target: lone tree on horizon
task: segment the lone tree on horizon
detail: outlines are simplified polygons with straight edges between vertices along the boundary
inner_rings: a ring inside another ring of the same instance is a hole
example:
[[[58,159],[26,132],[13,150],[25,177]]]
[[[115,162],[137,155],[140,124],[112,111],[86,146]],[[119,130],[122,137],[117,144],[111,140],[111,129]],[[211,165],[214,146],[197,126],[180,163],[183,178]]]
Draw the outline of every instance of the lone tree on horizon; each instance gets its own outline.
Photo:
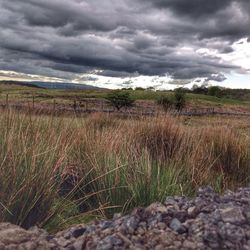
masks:
[[[135,100],[131,98],[130,94],[131,93],[118,90],[119,91],[115,90],[117,91],[112,91],[112,92],[108,94],[106,98],[111,105],[117,109],[117,111],[119,111],[123,108],[133,107]]]

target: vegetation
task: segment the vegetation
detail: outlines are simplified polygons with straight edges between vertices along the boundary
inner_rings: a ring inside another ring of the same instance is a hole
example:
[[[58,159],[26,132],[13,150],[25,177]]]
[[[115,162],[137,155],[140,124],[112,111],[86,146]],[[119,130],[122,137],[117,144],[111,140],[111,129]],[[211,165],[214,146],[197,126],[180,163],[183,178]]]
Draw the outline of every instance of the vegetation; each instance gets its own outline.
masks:
[[[73,117],[69,118],[25,115],[10,110],[1,112],[0,119],[0,221],[6,221],[18,224],[27,228],[33,225],[39,225],[51,231],[55,231],[76,223],[85,222],[93,218],[100,217],[110,218],[115,212],[127,212],[138,206],[144,206],[156,201],[163,201],[167,195],[193,195],[198,187],[206,185],[214,186],[217,191],[247,185],[250,180],[249,170],[250,150],[250,139],[239,128],[239,121],[234,125],[231,118],[230,123],[216,119],[210,126],[208,121],[204,121],[204,125],[199,121],[176,118],[167,115],[163,117],[132,119],[121,119],[110,115],[94,114],[84,118]]]
[[[127,108],[132,107],[135,101],[132,99],[129,92],[121,91],[114,91],[110,93],[109,93],[106,98],[110,103],[113,106],[119,111],[122,108]]]
[[[139,112],[135,119],[118,116],[97,113],[81,118],[77,112],[73,112],[66,116],[63,112],[57,117],[54,112],[49,112],[50,116],[32,114],[29,107],[25,112],[12,110],[10,104],[8,109],[2,109],[8,101],[9,104],[17,103],[28,104],[35,100],[35,105],[45,106],[62,105],[59,107],[76,107],[86,110],[93,108],[91,101],[96,105],[105,98],[118,110],[130,107],[136,103],[137,107],[154,108],[155,100],[167,111],[174,109],[180,110],[184,107],[220,107],[236,109],[249,110],[250,102],[243,99],[240,91],[221,90],[222,95],[218,96],[216,92],[208,94],[208,88],[204,87],[192,90],[178,89],[174,91],[154,91],[150,89],[111,91],[72,91],[36,89],[23,86],[0,86],[0,216],[0,220],[15,223],[27,228],[34,225],[42,226],[50,231],[56,231],[77,223],[89,221],[94,218],[109,218],[116,212],[128,212],[135,207],[144,206],[156,201],[164,201],[165,197],[171,195],[193,195],[199,186],[211,185],[220,192],[230,188],[247,185],[250,180],[250,171],[249,162],[250,158],[249,119],[209,117],[198,118],[174,117],[166,112],[164,116],[142,117]]]
[[[221,87],[216,86],[212,86],[208,88],[208,93],[207,91],[208,95],[219,97],[222,97],[223,95],[223,91]]]
[[[162,96],[159,97],[157,101],[157,104],[163,107],[164,111],[166,112],[170,111],[173,107],[173,101],[171,97],[162,95]]]
[[[106,98],[113,91],[107,90],[90,90],[86,91],[80,90],[67,90],[45,89],[33,88],[25,86],[8,85],[0,83],[0,102],[4,103],[6,99],[6,94],[9,94],[9,99],[10,103],[17,103],[26,104],[32,101],[33,96],[37,105],[53,105],[54,99],[58,104],[62,104],[66,106],[72,106],[75,100],[78,102],[86,103],[91,99],[98,99],[98,100]],[[250,91],[248,90],[222,89],[222,94],[220,97],[208,95],[208,88],[204,86],[199,87],[195,85],[192,90],[182,88],[182,92],[186,93],[186,107],[190,104],[200,107],[205,106],[221,106],[230,104],[231,105],[237,106],[241,105],[243,107],[250,108]],[[135,100],[155,101],[159,99],[162,96],[172,97],[174,91],[153,91],[150,87],[150,90],[135,90],[129,89],[121,90],[121,92],[129,93],[131,99]]]
[[[165,96],[163,95],[157,100],[157,104],[163,107],[164,111],[168,112],[170,110],[174,108],[179,112],[185,107],[186,103],[186,93],[180,88],[179,88],[175,90],[173,95],[169,96]]]
[[[184,91],[183,92],[182,88],[178,88],[180,89],[176,89],[174,93],[174,104],[177,111],[180,111],[185,107],[186,103],[186,95]]]

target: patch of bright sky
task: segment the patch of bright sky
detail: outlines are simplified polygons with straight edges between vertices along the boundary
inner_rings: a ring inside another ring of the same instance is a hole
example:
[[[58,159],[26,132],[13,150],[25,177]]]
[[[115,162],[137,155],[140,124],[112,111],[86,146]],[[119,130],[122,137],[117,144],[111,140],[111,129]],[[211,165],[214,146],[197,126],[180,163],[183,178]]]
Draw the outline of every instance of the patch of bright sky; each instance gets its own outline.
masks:
[[[226,75],[227,78],[228,79],[218,84],[217,82],[213,82],[210,84],[214,85],[218,85],[229,88],[248,89],[250,88],[250,74],[246,75],[248,74],[242,75],[244,74],[232,74],[230,75]]]
[[[245,38],[233,44],[232,48],[235,50],[231,53],[222,55],[223,60],[227,61],[233,64],[242,68],[242,72],[244,72],[243,74],[237,73],[233,73],[226,75],[227,79],[223,82],[218,85],[220,85],[225,87],[234,88],[250,88],[250,44],[247,40],[247,38]]]
[[[171,78],[167,76],[155,77],[157,76],[146,76],[128,77],[124,78],[112,77],[99,76],[93,75],[88,75],[91,77],[96,78],[98,79],[90,84],[93,85],[106,88],[115,89],[120,88],[141,87],[146,88],[153,87],[157,89],[163,89],[161,88],[168,89],[172,89],[176,87],[176,85],[170,84],[167,83],[170,82]]]
[[[233,62],[234,64],[239,66],[246,70],[249,70],[249,74],[250,72],[250,44],[248,41],[247,43],[247,38],[243,39],[241,39],[241,40],[233,44],[232,48],[234,49],[234,52],[227,54],[223,55],[222,58],[227,61],[229,62]]]
[[[4,80],[11,81],[11,80],[16,81],[37,81],[54,82],[65,82],[65,79],[58,78],[54,77],[48,77],[39,75],[27,74],[17,72],[13,71],[0,70],[0,80]]]

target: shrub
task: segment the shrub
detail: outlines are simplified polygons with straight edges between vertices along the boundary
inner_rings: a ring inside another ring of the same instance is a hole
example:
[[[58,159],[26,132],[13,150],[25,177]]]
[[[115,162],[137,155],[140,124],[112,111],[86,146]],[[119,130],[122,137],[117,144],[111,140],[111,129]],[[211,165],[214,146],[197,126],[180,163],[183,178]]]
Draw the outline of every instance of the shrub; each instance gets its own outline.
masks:
[[[171,98],[167,96],[162,96],[164,95],[160,96],[158,100],[157,99],[157,104],[161,106],[162,106],[162,107],[166,112],[172,109],[174,105],[174,103],[172,99],[173,98]]]
[[[202,94],[207,95],[208,93],[208,88],[207,87],[203,85],[199,86],[195,84],[194,84],[192,88],[192,92],[195,94]]]
[[[212,96],[221,97],[222,97],[222,89],[218,86],[212,86],[208,88],[208,95]]]
[[[145,89],[141,87],[136,87],[135,90],[138,91],[144,91]]]
[[[110,103],[113,107],[115,107],[118,111],[122,108],[126,108],[131,107],[134,105],[135,100],[132,99],[129,92],[119,91],[114,91],[109,94],[108,94],[106,98]]]
[[[179,88],[175,90],[174,95],[174,99],[175,107],[177,111],[180,111],[185,107],[186,103],[186,95],[184,91],[180,88]]]

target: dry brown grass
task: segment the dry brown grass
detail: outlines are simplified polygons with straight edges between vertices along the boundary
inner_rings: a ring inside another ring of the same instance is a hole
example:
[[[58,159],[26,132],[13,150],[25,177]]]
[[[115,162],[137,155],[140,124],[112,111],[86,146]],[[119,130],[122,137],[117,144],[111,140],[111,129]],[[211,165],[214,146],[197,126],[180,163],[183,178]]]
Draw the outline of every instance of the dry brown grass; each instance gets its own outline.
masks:
[[[168,195],[192,195],[198,187],[205,185],[214,186],[218,191],[248,184],[250,179],[249,170],[250,149],[249,145],[250,141],[241,131],[237,130],[235,125],[224,123],[220,119],[194,126],[180,117],[167,116],[154,118],[126,119],[117,118],[111,115],[99,114],[93,114],[86,118],[65,118],[25,115],[10,111],[1,113],[0,119],[0,220],[13,222],[28,227],[35,224],[42,225],[53,230],[97,216],[109,217],[115,212],[125,212],[136,206],[144,206],[155,201],[162,201]],[[62,188],[67,177],[73,178],[71,189],[62,195]]]

